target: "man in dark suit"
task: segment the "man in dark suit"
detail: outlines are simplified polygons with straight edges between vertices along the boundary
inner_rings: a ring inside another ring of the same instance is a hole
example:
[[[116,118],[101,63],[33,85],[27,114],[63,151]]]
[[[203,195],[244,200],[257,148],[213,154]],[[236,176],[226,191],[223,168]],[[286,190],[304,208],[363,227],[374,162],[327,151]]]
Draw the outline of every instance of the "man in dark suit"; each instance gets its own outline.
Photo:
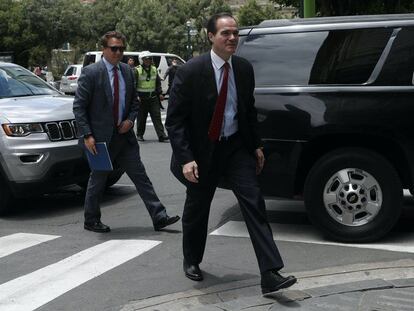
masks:
[[[244,59],[233,55],[236,50],[238,42],[238,30],[236,20],[226,12],[212,16],[208,23],[207,30],[209,39],[212,44],[212,51],[192,59],[178,69],[170,95],[166,124],[173,150],[171,165],[172,173],[187,186],[187,193],[182,220],[183,228],[183,245],[184,259],[183,266],[186,277],[200,282],[203,278],[199,265],[202,260],[206,242],[208,218],[211,202],[216,188],[223,179],[235,194],[237,198],[250,235],[257,258],[261,275],[261,283],[263,295],[294,285],[296,278],[292,276],[284,277],[278,272],[284,265],[273,239],[271,230],[267,220],[264,201],[259,188],[257,177],[263,167],[264,161],[261,141],[257,133],[257,113],[254,106],[254,75],[252,66]]]
[[[80,144],[86,148],[85,152],[97,153],[95,142],[106,142],[111,159],[126,172],[135,185],[138,192],[144,202],[153,222],[154,229],[159,230],[178,221],[180,216],[169,217],[164,206],[160,201],[147,175],[139,154],[139,147],[133,131],[134,120],[137,118],[138,104],[133,71],[128,65],[120,62],[126,45],[126,39],[124,35],[115,31],[109,31],[100,39],[103,47],[103,58],[98,62],[83,68],[82,73],[79,79],[78,86],[73,105],[73,109],[80,134]],[[110,227],[102,223],[99,203],[99,199],[104,190],[108,172],[103,171],[91,171],[85,198],[85,214],[84,229],[96,232],[110,232]]]

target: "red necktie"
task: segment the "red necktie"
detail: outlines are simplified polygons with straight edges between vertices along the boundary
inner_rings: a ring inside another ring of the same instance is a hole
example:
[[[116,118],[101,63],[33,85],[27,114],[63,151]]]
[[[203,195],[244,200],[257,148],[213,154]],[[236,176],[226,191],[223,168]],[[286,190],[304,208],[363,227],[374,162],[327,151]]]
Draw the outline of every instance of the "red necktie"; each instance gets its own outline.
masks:
[[[226,61],[222,67],[223,69],[223,79],[218,98],[216,104],[212,120],[211,121],[208,134],[210,140],[214,142],[218,140],[220,136],[221,129],[223,121],[225,106],[227,97],[228,81],[228,75],[230,66]]]
[[[114,66],[113,69],[114,77],[113,86],[114,90],[113,101],[113,112],[114,122],[116,126],[118,126],[119,118],[119,85],[118,70],[117,66]]]

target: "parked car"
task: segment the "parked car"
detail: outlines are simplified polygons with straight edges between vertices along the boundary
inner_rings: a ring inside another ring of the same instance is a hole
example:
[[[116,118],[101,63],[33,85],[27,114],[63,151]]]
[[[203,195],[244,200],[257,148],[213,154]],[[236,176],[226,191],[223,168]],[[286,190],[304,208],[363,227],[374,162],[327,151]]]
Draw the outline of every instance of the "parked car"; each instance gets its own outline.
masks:
[[[161,53],[145,51],[137,52],[129,51],[125,51],[123,57],[122,62],[127,63],[129,57],[133,57],[137,67],[139,64],[139,57],[140,53],[144,53],[148,54],[152,57],[154,64],[158,69],[158,73],[161,78],[163,78],[167,69],[171,64],[173,59],[177,60],[178,65],[182,65],[185,61],[177,55],[168,53]],[[93,51],[85,53],[83,62],[83,66],[86,66],[92,63],[99,61],[102,57],[102,51]],[[168,77],[164,80],[162,80],[162,89],[164,95],[167,92],[168,88]]]
[[[69,65],[61,78],[60,87],[60,91],[64,92],[66,94],[74,94],[76,91],[78,83],[78,80],[80,76],[82,69],[83,65],[79,64],[75,64],[73,65]]]
[[[339,17],[265,21],[257,26],[240,30],[240,41],[237,53],[253,64],[256,82],[255,96],[259,122],[259,130],[264,142],[264,149],[267,161],[260,178],[262,190],[266,196],[290,198],[303,198],[309,218],[330,239],[347,242],[367,242],[381,238],[393,228],[400,216],[402,205],[403,189],[414,189],[414,88],[413,84],[414,62],[414,14],[397,15]]]
[[[84,185],[88,179],[89,169],[82,150],[78,145],[78,139],[76,123],[72,110],[73,98],[63,95],[43,80],[22,67],[11,63],[0,62],[0,214],[14,209],[13,198],[28,196],[35,194],[44,193],[62,186],[73,184],[79,184]],[[122,173],[114,171],[109,180],[108,185],[117,181]]]

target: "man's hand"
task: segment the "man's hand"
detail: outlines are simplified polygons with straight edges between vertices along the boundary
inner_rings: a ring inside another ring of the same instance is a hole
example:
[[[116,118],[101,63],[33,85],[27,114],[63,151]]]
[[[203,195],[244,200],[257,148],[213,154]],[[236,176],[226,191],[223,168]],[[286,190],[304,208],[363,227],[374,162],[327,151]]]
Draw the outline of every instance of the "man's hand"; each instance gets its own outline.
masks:
[[[84,143],[89,152],[95,155],[97,154],[97,152],[95,144],[95,140],[93,136],[89,136],[86,138],[84,138]]]
[[[127,119],[123,121],[122,121],[120,125],[118,127],[118,132],[119,134],[123,134],[127,132],[132,128],[134,124],[131,120]]]
[[[184,177],[189,181],[194,183],[198,183],[199,174],[198,171],[198,166],[195,160],[184,165],[182,169]]]
[[[159,98],[161,102],[164,100],[164,96],[163,95],[159,95]]]
[[[256,161],[256,172],[257,176],[262,170],[264,165],[265,159],[263,152],[261,148],[257,148],[255,151]]]

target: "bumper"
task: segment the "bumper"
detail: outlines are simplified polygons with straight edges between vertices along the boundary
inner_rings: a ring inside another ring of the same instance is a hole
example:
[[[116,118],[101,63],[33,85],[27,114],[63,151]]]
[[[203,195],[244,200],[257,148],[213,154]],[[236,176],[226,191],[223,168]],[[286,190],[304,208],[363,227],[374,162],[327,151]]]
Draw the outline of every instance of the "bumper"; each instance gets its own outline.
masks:
[[[77,143],[77,139],[53,142],[48,139],[46,134],[42,133],[25,137],[3,137],[2,146],[0,146],[3,150],[0,156],[2,171],[12,190],[17,195],[28,192],[36,192],[71,184],[87,179],[89,173],[89,169],[82,150]]]

